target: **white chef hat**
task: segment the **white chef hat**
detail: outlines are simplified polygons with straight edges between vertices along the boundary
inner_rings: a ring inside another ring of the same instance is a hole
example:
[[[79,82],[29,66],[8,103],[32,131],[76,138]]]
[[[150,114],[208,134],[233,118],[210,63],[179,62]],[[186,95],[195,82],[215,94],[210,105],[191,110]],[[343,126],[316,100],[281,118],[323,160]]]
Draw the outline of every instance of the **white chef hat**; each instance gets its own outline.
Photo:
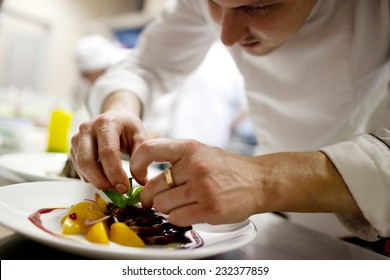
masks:
[[[76,44],[75,53],[76,61],[80,71],[83,72],[96,71],[104,69],[120,62],[129,54],[130,50],[122,47],[108,40],[102,36],[97,34],[92,34],[80,38]]]

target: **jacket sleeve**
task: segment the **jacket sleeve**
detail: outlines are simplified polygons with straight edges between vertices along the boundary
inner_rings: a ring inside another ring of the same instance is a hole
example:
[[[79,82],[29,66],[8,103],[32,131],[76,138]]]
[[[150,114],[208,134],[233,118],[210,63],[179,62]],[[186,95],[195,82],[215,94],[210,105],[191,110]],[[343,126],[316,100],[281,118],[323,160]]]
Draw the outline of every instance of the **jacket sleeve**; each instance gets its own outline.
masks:
[[[98,115],[105,99],[112,93],[120,90],[129,91],[137,95],[140,99],[144,106],[148,106],[154,94],[169,92],[175,88],[185,76],[195,70],[202,61],[210,47],[216,38],[215,33],[209,28],[208,19],[205,15],[205,6],[203,1],[181,0],[170,2],[154,20],[146,26],[139,39],[136,47],[123,62],[111,68],[96,82],[89,95],[87,101],[88,108],[93,116]]]
[[[362,134],[349,141],[339,143],[322,149],[328,156],[336,166],[361,210],[361,214],[355,215],[337,214],[338,218],[348,229],[359,237],[366,240],[373,241],[381,237],[390,237],[390,130],[387,128],[382,128],[375,134]]]

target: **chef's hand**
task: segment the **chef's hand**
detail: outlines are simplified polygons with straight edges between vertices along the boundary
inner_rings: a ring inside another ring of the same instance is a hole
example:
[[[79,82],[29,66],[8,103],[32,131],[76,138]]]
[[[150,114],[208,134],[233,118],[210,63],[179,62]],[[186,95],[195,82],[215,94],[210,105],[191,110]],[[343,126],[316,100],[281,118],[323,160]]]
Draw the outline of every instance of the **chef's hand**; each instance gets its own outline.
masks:
[[[323,212],[346,213],[360,213],[359,209],[340,174],[328,157],[320,151],[306,152],[286,152],[269,154],[255,157],[238,155],[218,148],[208,146],[195,141],[183,140],[154,139],[145,141],[139,145],[132,155],[130,165],[133,176],[138,182],[145,186],[141,194],[141,201],[144,207],[155,207],[157,211],[169,214],[169,218],[172,223],[181,226],[186,226],[198,223],[218,224],[233,223],[245,220],[253,214],[278,211],[283,212]],[[168,185],[164,172],[147,181],[147,166],[154,161],[159,162],[170,162],[173,185]]]
[[[155,139],[146,141],[139,145],[132,155],[130,164],[132,175],[140,184],[144,185],[144,189],[141,193],[141,201],[144,207],[148,208],[154,206],[157,211],[168,214],[171,222],[177,225],[186,226],[198,223],[222,224],[243,221],[255,212],[261,198],[256,194],[257,178],[256,171],[250,157],[244,157],[237,154],[229,153],[219,148],[211,147],[192,140],[180,140]],[[170,162],[174,186],[169,186],[163,173],[147,181],[147,167],[152,161],[159,162]]]
[[[82,123],[77,134],[72,137],[71,158],[77,172],[83,181],[89,182],[99,189],[103,190],[110,189],[125,193],[130,186],[127,174],[123,169],[120,157],[120,152],[130,155],[137,146],[147,138],[141,121],[138,116],[128,110],[108,110],[108,111],[89,121]]]

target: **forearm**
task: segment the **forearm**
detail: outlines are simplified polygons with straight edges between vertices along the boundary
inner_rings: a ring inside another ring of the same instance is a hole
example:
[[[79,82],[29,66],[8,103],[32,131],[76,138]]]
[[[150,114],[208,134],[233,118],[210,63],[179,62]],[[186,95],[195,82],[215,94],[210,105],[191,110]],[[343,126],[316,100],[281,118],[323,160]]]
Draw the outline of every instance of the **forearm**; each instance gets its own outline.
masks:
[[[102,113],[106,112],[110,110],[125,110],[129,112],[133,112],[136,116],[141,117],[142,115],[142,104],[138,97],[136,95],[126,91],[119,91],[114,93],[113,93],[106,98],[102,106],[102,110],[101,111]]]
[[[356,213],[361,212],[341,176],[329,158],[323,152],[306,152],[304,153],[278,153],[261,156],[256,158],[257,163],[260,167],[261,181],[264,187],[261,194],[260,201],[264,200],[266,211],[307,212],[313,212]]]

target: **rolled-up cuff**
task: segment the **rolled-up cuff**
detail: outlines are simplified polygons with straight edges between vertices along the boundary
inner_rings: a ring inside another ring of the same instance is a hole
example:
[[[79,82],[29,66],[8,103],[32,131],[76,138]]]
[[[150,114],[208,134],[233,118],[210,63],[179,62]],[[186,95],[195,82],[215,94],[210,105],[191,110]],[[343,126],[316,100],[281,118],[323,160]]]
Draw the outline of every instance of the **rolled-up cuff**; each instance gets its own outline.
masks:
[[[115,92],[122,91],[127,91],[132,93],[136,95],[140,100],[143,105],[149,103],[147,101],[148,97],[148,88],[146,84],[140,81],[138,82],[136,81],[140,79],[136,77],[130,77],[127,75],[124,77],[120,75],[110,75],[101,80],[99,79],[96,83],[92,88],[88,96],[87,101],[87,105],[91,115],[94,117],[98,115],[102,112],[102,107],[104,102],[107,98],[109,96]]]
[[[340,143],[322,148],[321,150],[329,157],[340,173],[348,187],[353,197],[361,210],[361,214],[352,215],[350,214],[338,214],[337,216],[344,226],[360,238],[372,241],[382,237],[390,237],[390,150],[383,142],[371,135],[367,134],[362,134],[349,141]]]

